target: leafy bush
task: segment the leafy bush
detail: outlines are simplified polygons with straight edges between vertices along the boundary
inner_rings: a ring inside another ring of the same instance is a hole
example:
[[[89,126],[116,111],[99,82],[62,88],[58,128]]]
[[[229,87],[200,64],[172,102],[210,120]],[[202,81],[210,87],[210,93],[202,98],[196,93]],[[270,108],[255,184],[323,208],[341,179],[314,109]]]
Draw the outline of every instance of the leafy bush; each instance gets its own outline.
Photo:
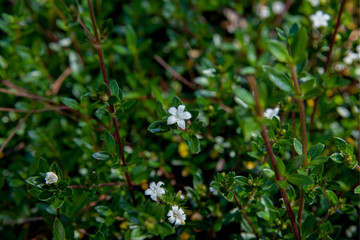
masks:
[[[359,83],[360,77],[359,4],[353,1],[317,0],[295,1],[151,1],[145,0],[123,1],[26,1],[4,1],[0,22],[0,105],[0,186],[1,192],[0,233],[8,239],[204,239],[342,239],[359,237],[359,204]]]

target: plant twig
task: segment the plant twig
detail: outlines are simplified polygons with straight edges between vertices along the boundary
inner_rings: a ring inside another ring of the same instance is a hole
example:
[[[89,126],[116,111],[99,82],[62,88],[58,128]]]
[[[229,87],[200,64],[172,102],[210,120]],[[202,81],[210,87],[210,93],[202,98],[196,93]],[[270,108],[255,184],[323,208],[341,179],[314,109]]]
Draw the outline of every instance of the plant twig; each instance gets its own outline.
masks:
[[[6,146],[14,136],[18,130],[22,125],[28,118],[31,114],[32,113],[28,113],[24,118],[19,121],[17,125],[12,131],[3,144],[0,148],[0,155],[1,155],[3,151]]]
[[[95,187],[113,186],[124,186],[124,182],[111,182],[109,183],[104,183],[96,185]],[[88,186],[80,185],[70,185],[67,187],[75,189],[81,188],[85,188]],[[139,185],[136,183],[130,183],[134,186]]]
[[[114,107],[111,103],[109,109],[110,110],[112,117],[113,124],[115,129],[115,138],[118,144],[118,145],[120,152],[123,167],[124,167],[125,176],[128,184],[132,201],[133,205],[135,205],[135,197],[133,188],[128,170],[121,139],[119,132],[119,126],[118,128],[117,118],[115,114],[115,109]],[[103,76],[104,81],[108,87],[107,93],[109,97],[110,96],[110,92],[109,83],[107,75],[102,52],[102,47],[101,42],[98,35],[96,24],[95,16],[93,7],[92,2],[91,0],[88,0],[88,4],[92,23],[95,36],[95,43],[93,43],[98,55],[100,64],[100,68]],[[89,35],[90,39],[94,37],[91,35]],[[86,27],[86,25],[84,29],[88,29]]]
[[[277,166],[277,162],[274,154],[267,131],[266,125],[265,124],[261,122],[261,132],[262,136],[264,140],[268,155],[269,155],[270,161],[274,171],[275,172],[276,182],[283,180],[283,178]],[[286,192],[279,184],[278,187],[282,196],[293,230],[295,237],[297,240],[301,240],[301,238],[299,230],[297,225],[295,219],[289,200]],[[254,77],[249,75],[247,78],[249,84],[254,96],[256,111],[257,116],[261,119],[259,120],[262,121],[262,120],[264,116],[263,112],[263,108],[260,104],[258,90]]]
[[[341,18],[344,8],[346,0],[342,0],[339,11],[336,24],[333,35],[331,40],[329,52],[328,51],[326,62],[324,68],[324,73],[326,73],[328,69],[330,63],[332,51],[334,46],[335,41],[337,32],[340,25]],[[311,118],[309,129],[310,134],[311,133],[312,125],[313,127],[314,117],[316,113],[319,99],[316,97],[312,115]]]
[[[278,15],[275,21],[275,26],[279,26],[283,20],[285,14],[287,13],[291,6],[294,2],[296,0],[287,0],[285,4],[284,9],[282,13]]]
[[[160,56],[156,55],[155,54],[154,58],[157,62],[167,70],[173,77],[181,82],[187,86],[191,89],[193,90],[197,89],[197,88],[196,84],[193,83],[186,79],[177,72],[163,60]]]
[[[258,238],[259,238],[257,233],[253,225],[246,212],[244,211],[243,210],[242,206],[237,197],[236,196],[235,192],[234,194],[234,198],[238,205],[240,210],[243,214],[246,220],[252,229],[257,239]]]

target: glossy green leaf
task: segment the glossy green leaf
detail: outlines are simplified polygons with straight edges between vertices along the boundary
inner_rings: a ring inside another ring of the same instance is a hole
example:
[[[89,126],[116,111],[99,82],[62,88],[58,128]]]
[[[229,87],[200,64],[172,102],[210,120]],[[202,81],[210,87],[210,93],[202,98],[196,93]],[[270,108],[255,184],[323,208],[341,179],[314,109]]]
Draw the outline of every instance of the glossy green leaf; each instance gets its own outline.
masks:
[[[251,93],[245,89],[238,86],[235,86],[234,89],[234,94],[244,102],[250,106],[254,106],[255,102],[253,97]]]
[[[288,178],[288,180],[289,182],[298,186],[303,186],[308,185],[313,183],[313,179],[309,176],[301,174],[291,174]]]
[[[62,97],[60,99],[63,104],[75,110],[80,110],[80,106],[78,102],[74,99],[70,98]]]
[[[295,138],[294,137],[294,141],[293,145],[295,149],[296,152],[300,155],[302,155],[302,144]]]
[[[53,225],[53,232],[54,240],[65,240],[65,231],[63,226],[60,220],[56,217]]]
[[[166,121],[156,121],[152,123],[151,123],[148,128],[148,132],[149,131],[153,133],[164,133],[169,131],[170,129],[169,125],[167,125]]]
[[[268,42],[268,46],[269,50],[274,57],[281,62],[288,62],[290,58],[288,51],[285,45],[281,42],[277,40],[271,40]]]
[[[92,156],[94,159],[101,160],[109,160],[111,158],[111,154],[105,151],[98,151],[100,152],[93,153]]]

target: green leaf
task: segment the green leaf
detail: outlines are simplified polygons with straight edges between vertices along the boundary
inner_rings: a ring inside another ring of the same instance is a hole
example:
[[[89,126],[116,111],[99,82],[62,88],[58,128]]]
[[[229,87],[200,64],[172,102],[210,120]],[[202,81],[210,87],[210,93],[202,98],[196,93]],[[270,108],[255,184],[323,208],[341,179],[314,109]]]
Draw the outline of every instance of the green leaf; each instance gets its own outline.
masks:
[[[293,184],[299,186],[303,186],[308,185],[313,183],[313,179],[309,176],[301,174],[292,174],[288,177],[288,181]]]
[[[333,161],[337,163],[340,163],[344,162],[345,158],[346,155],[342,153],[335,153],[330,156],[330,157]]]
[[[235,86],[234,89],[234,94],[244,102],[250,106],[254,106],[255,104],[254,98],[253,97],[251,93],[245,89],[238,86]]]
[[[119,88],[118,84],[116,80],[112,80],[112,82],[111,80],[109,86],[110,90],[110,94],[113,96],[119,97]]]
[[[338,137],[335,137],[334,139],[336,147],[337,147],[339,151],[344,152],[346,151],[346,146],[348,145],[346,141],[345,140]]]
[[[56,217],[53,225],[53,230],[54,240],[65,240],[65,231],[63,226],[60,220]]]
[[[163,106],[160,101],[156,100],[155,107],[156,113],[158,117],[162,119],[163,117],[168,116],[167,112],[164,110]]]
[[[338,197],[337,196],[334,192],[330,190],[326,190],[326,195],[328,199],[332,205],[336,205],[338,201]]]
[[[114,104],[118,102],[120,102],[120,100],[117,96],[113,95],[111,95],[108,100],[109,105],[110,104]]]
[[[233,192],[229,192],[226,196],[224,196],[226,200],[232,202],[234,198],[234,193]]]
[[[306,29],[307,28],[302,27],[297,33],[294,38],[291,45],[291,53],[295,63],[297,63],[301,61],[304,57],[305,54],[306,56],[306,48],[308,39],[308,35]]]
[[[172,104],[171,105],[176,108],[180,105],[184,105],[180,98],[179,99],[176,95],[172,100]]]
[[[108,152],[113,153],[117,152],[116,151],[116,143],[113,137],[110,133],[106,131],[104,134],[105,148]],[[117,128],[116,130],[118,130]]]
[[[281,175],[284,175],[286,170],[285,165],[282,159],[277,157],[276,160],[278,169]]]
[[[80,110],[80,106],[78,102],[74,99],[70,98],[62,97],[60,99],[63,104],[75,110]]]
[[[44,183],[45,185],[45,182],[44,177],[30,177],[25,180],[28,184],[29,184],[39,188],[41,188]]]
[[[294,137],[294,141],[293,145],[295,149],[296,152],[300,155],[302,155],[302,144],[295,138]]]
[[[323,89],[319,87],[316,87],[311,89],[305,93],[303,99],[306,99],[304,100],[312,98],[319,96],[323,93],[324,90]]]
[[[355,195],[356,194],[360,194],[360,185],[358,185],[354,190]]]
[[[198,138],[197,139],[196,135],[190,135],[184,132],[182,135],[184,139],[188,144],[191,152],[194,153],[199,153],[200,151],[200,142]]]
[[[291,159],[287,165],[286,170],[288,173],[292,173],[299,169],[302,165],[304,160],[304,156],[302,155],[298,155],[300,156],[295,156],[295,157]]]
[[[108,207],[104,205],[98,205],[100,206],[96,206],[95,209],[95,210],[103,216],[107,217],[113,214],[112,210]]]
[[[105,237],[103,233],[101,232],[97,232],[94,238],[94,240],[105,240]]]
[[[128,109],[135,105],[136,101],[137,100],[127,100],[123,102],[121,106],[123,109]]]
[[[321,143],[320,143],[316,144],[317,145],[311,147],[308,153],[308,156],[312,158],[312,159],[316,157],[322,153],[325,147],[325,145]]]
[[[288,51],[285,45],[281,42],[273,39],[268,42],[268,46],[269,50],[274,57],[278,60],[282,62],[288,62],[290,58]]]
[[[319,156],[311,160],[310,164],[314,165],[318,165],[323,164],[328,161],[329,157],[327,156]]]
[[[54,208],[59,208],[63,205],[64,201],[64,198],[62,198],[54,197],[52,200],[52,204]]]
[[[52,192],[47,191],[43,191],[39,196],[39,200],[45,201],[50,199],[51,198],[52,198],[54,193]]]
[[[161,239],[165,239],[166,236],[170,235],[175,233],[175,228],[170,225],[171,224],[165,223],[160,223],[155,225],[154,234],[156,235],[160,235]]]
[[[93,153],[92,156],[94,159],[101,160],[107,160],[111,158],[111,154],[105,151],[98,151],[100,152]]]
[[[49,168],[49,165],[46,159],[42,158],[39,158],[38,163],[38,171],[44,173],[48,172]]]
[[[151,123],[148,128],[148,132],[149,131],[153,133],[164,133],[169,131],[170,129],[169,125],[167,125],[166,121],[158,121]]]
[[[126,28],[125,36],[126,38],[126,42],[130,52],[132,55],[136,55],[137,53],[137,38],[136,33],[131,25],[127,25]]]
[[[354,206],[353,206],[349,204],[344,204],[341,208],[340,210],[345,213],[348,214],[353,214],[357,212]]]
[[[270,71],[266,70],[269,78],[271,82],[272,82],[283,91],[291,93],[294,92],[294,89],[292,84],[290,80],[285,74],[276,72],[277,71],[272,70]]]
[[[316,223],[314,215],[312,213],[310,214],[306,217],[304,222],[301,227],[301,231],[303,238],[306,238],[311,232],[311,231],[314,227]]]

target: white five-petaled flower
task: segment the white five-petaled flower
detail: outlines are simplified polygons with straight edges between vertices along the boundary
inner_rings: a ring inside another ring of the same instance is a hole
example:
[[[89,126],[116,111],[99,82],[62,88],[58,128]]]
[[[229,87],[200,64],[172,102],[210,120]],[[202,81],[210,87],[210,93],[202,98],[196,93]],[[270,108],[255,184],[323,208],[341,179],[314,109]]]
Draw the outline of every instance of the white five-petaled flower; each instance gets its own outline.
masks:
[[[185,111],[184,113],[185,107],[185,105],[179,105],[177,109],[175,107],[171,107],[168,111],[172,115],[168,117],[167,124],[170,125],[177,123],[178,127],[184,130],[185,130],[185,120],[187,120],[191,118],[192,117],[190,113],[191,112]]]
[[[278,115],[279,111],[279,107],[275,107],[277,108],[271,109],[272,108],[266,109],[266,111],[264,113],[265,118],[269,119],[271,120],[274,116],[278,118],[280,117]]]
[[[183,225],[185,224],[186,216],[183,210],[177,206],[172,206],[172,207],[171,211],[170,209],[167,215],[169,217],[168,219],[171,224],[179,225]]]
[[[320,5],[320,0],[308,0],[313,7],[316,7]]]
[[[157,201],[157,197],[158,199],[161,195],[165,194],[165,189],[160,186],[164,185],[164,183],[162,182],[158,182],[156,185],[155,182],[151,182],[149,188],[145,190],[145,195],[150,195],[150,197],[153,201]]]
[[[45,176],[46,184],[50,184],[57,183],[58,179],[58,176],[53,172],[46,172],[46,178]]]
[[[285,4],[283,2],[279,1],[276,1],[272,3],[272,10],[274,14],[278,15],[282,13],[283,13],[283,12],[285,8]]]
[[[360,46],[359,44],[356,48],[356,51],[358,52],[354,52],[350,50],[347,51],[346,54],[345,58],[343,60],[346,64],[350,65],[354,62],[352,61],[360,60]]]
[[[330,20],[331,16],[327,14],[320,10],[319,9],[316,13],[310,16],[310,20],[312,21],[312,24],[314,28],[325,27],[329,26],[328,25],[328,21]]]

